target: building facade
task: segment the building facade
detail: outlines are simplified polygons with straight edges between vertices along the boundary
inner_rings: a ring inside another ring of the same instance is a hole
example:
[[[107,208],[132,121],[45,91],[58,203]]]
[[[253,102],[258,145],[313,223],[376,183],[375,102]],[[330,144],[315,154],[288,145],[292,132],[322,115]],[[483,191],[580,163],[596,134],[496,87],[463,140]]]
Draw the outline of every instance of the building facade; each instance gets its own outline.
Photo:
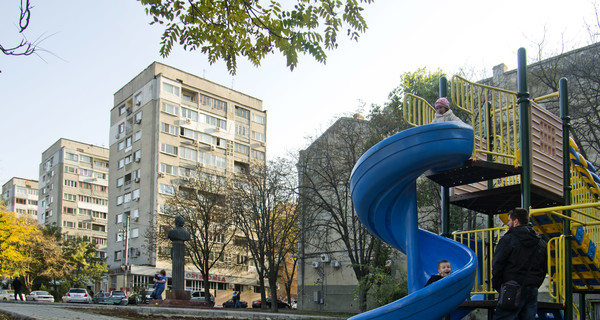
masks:
[[[13,177],[2,186],[2,201],[3,201],[7,211],[15,212],[19,215],[28,217],[37,221],[38,195],[38,180],[25,179],[16,177]]]
[[[98,255],[105,258],[107,239],[108,189],[109,150],[106,148],[67,139],[61,138],[42,153],[42,159],[39,169],[39,198],[37,212],[38,223],[46,225],[53,224],[61,228],[65,240],[80,238],[86,239],[98,245]]]
[[[158,217],[167,214],[167,201],[178,191],[178,186],[207,173],[222,177],[249,167],[252,161],[265,161],[267,116],[260,100],[188,73],[160,63],[154,62],[114,94],[114,105],[110,117],[110,136],[109,229],[108,241],[109,289],[145,287],[151,286],[153,274],[159,269],[165,269],[171,278],[171,262],[160,258],[169,248],[157,247],[152,235],[171,227],[160,224]],[[227,269],[215,270],[211,277],[211,291],[254,290],[256,276],[248,265],[245,272],[233,272]],[[192,265],[186,265],[186,289],[201,290],[202,276]],[[223,293],[217,296],[217,305],[222,298],[232,296]]]

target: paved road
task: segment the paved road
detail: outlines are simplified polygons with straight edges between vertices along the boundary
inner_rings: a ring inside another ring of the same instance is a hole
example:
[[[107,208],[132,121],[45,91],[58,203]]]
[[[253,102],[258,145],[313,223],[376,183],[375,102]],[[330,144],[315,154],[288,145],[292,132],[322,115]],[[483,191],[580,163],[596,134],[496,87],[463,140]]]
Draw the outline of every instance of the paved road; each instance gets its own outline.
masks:
[[[118,320],[122,318],[106,316],[69,309],[74,307],[81,308],[105,308],[110,307],[105,305],[89,305],[54,303],[0,301],[0,312],[7,313],[19,318],[26,319],[49,320],[82,319],[80,320]],[[165,316],[172,315],[206,317],[253,319],[325,319],[335,320],[340,318],[329,317],[310,316],[280,313],[275,314],[255,311],[251,311],[245,312],[239,309],[235,311],[220,309],[202,309],[180,308],[154,307],[148,306],[116,306],[112,308],[131,308],[136,312],[144,315],[150,318],[154,315],[161,315]]]

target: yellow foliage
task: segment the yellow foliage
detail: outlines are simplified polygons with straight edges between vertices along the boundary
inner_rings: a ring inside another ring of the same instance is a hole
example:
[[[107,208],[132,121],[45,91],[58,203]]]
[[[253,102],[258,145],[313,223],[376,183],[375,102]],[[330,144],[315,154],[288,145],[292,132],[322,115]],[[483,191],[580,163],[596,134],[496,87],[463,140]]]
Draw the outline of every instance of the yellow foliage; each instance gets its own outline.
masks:
[[[41,233],[36,227],[37,222],[30,218],[17,216],[14,212],[8,212],[4,206],[0,206],[0,276],[10,277],[27,272],[32,259],[32,250],[34,246],[40,239]]]

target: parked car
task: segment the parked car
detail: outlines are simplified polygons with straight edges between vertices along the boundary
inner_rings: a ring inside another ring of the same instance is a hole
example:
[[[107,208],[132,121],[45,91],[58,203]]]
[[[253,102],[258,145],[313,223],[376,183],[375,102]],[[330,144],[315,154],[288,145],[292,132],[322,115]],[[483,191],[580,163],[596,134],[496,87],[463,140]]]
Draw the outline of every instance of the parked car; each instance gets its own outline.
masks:
[[[122,305],[127,305],[128,303],[128,297],[125,291],[118,290],[114,290],[112,291],[111,291],[110,295],[107,301],[109,304]]]
[[[51,294],[46,291],[32,291],[26,296],[26,300],[29,301],[39,301],[50,302],[54,302],[54,298]]]
[[[88,304],[92,302],[92,298],[88,293],[86,289],[80,288],[71,288],[67,293],[66,295],[62,297],[63,302],[70,303],[88,303]]]
[[[205,292],[203,291],[192,291],[191,296],[191,301],[206,301],[205,298]],[[214,297],[209,291],[210,306],[213,307],[215,303],[214,301]]]
[[[235,308],[235,304],[232,299],[230,299],[223,303],[223,308]],[[240,307],[242,308],[246,308],[248,307],[248,303],[246,301],[242,300],[240,300]]]
[[[0,300],[6,301],[11,299],[10,295],[6,290],[0,289]]]
[[[97,304],[101,304],[105,302],[110,296],[110,294],[106,292],[98,292],[93,298],[93,303]]]
[[[14,290],[6,290],[6,291],[9,295],[9,300],[15,300],[15,295]],[[25,295],[21,293],[20,296],[23,299],[19,299],[19,300],[23,300],[24,302],[25,298]]]
[[[277,298],[276,302],[279,309],[289,309],[290,307],[291,306],[287,303],[278,299]],[[261,308],[262,303],[261,300],[256,300],[252,302],[252,308]],[[272,300],[271,298],[267,298],[266,300],[266,304],[267,308],[270,308],[271,306]]]

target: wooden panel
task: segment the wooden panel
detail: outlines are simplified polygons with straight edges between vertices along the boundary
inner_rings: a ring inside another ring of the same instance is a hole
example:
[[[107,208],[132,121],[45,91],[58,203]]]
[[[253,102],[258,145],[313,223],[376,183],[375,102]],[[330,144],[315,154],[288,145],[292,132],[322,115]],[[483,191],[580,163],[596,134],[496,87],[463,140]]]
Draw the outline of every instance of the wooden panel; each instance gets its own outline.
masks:
[[[531,136],[532,158],[532,184],[551,192],[559,195],[563,195],[563,167],[562,154],[563,150],[562,145],[562,124],[560,119],[542,107],[533,102],[531,104]]]

